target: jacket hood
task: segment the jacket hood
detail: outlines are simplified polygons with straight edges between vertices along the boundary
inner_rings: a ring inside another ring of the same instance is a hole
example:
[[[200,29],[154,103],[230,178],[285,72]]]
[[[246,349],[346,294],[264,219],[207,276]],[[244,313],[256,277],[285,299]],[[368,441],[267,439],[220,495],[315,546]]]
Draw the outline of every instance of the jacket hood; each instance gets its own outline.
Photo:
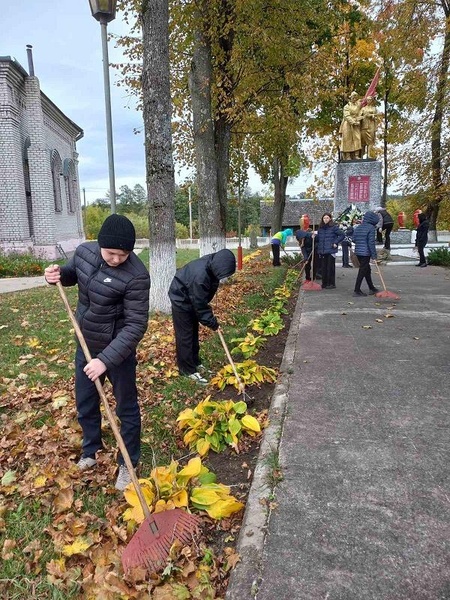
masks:
[[[211,269],[215,277],[220,280],[231,276],[235,272],[236,268],[236,260],[234,254],[228,249],[223,249],[212,255],[211,263]]]
[[[292,236],[293,235],[293,231],[290,227],[283,232],[288,236]]]
[[[368,223],[376,226],[380,218],[378,214],[377,213],[372,211],[369,211],[364,214],[363,219],[363,223]]]
[[[422,223],[425,221],[427,221],[427,217],[425,213],[419,213],[418,218],[419,222]]]

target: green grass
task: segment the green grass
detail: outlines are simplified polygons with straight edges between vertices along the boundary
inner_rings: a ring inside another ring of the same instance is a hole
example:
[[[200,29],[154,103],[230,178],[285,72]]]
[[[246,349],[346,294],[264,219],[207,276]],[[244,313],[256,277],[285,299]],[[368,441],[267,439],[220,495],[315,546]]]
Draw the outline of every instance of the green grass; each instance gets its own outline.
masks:
[[[13,441],[22,428],[24,435],[33,435],[32,446],[28,446],[29,438],[24,439],[28,456],[20,453],[17,459],[12,454],[20,444],[20,435],[9,451],[0,449],[0,479],[8,469],[17,470],[19,478],[24,477],[29,466],[37,464],[39,474],[46,463],[46,452],[52,453],[50,465],[57,465],[79,451],[80,434],[77,430],[67,429],[71,442],[64,446],[62,439],[46,437],[48,431],[57,436],[60,427],[68,427],[63,421],[75,418],[73,398],[73,375],[74,335],[57,290],[52,286],[2,295],[0,305],[0,354],[2,358],[2,371],[0,375],[0,409],[4,431],[27,409],[27,420],[4,439]],[[50,482],[49,487],[38,490],[31,487],[30,496],[16,490],[0,489],[0,529],[3,539],[14,540],[16,547],[11,550],[13,557],[0,560],[0,599],[5,600],[69,600],[82,597],[77,583],[80,579],[77,569],[80,562],[71,559],[68,563],[73,581],[60,589],[47,580],[46,563],[59,557],[47,528],[56,526],[51,489],[54,484]],[[154,364],[151,359],[138,365],[138,373],[143,421],[142,440],[142,475],[146,476],[155,465],[168,464],[171,459],[179,459],[188,455],[190,450],[180,444],[181,437],[174,423],[180,411],[204,398],[204,390],[185,377],[165,378],[157,373],[149,384],[147,367]],[[244,336],[249,322],[267,307],[275,289],[282,284],[286,273],[286,269],[272,269],[266,255],[261,259],[268,267],[262,272],[243,272],[251,283],[235,313],[228,313],[223,332],[231,349],[231,338]],[[96,517],[87,527],[98,527],[99,522],[111,527],[111,518],[121,525],[119,503],[116,495],[98,485],[79,484],[76,479],[74,485],[75,499],[70,511],[80,518],[87,513]],[[211,334],[200,345],[205,365],[216,371],[227,362],[218,334]],[[70,403],[62,409],[52,409],[52,393],[54,389],[67,391]],[[30,565],[31,558],[23,551],[35,539],[43,553]],[[117,448],[111,430],[107,429],[104,434],[107,447]],[[182,251],[176,262],[192,260],[194,251]],[[75,307],[77,294],[76,288],[67,288],[70,304]],[[66,524],[63,518],[57,526],[63,531]],[[2,515],[2,504],[8,507]],[[26,481],[33,486],[33,478]]]

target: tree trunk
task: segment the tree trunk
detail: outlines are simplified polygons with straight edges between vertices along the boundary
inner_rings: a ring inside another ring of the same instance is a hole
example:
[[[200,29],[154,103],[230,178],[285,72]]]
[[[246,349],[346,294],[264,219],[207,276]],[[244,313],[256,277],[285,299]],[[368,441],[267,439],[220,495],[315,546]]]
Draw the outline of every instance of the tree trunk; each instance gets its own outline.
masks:
[[[197,170],[197,180],[199,195],[198,208],[199,214],[200,256],[225,248],[225,226],[222,219],[219,195],[218,167],[215,144],[215,134],[211,99],[212,69],[211,50],[209,41],[201,29],[202,18],[198,18],[199,27],[194,33],[194,49],[189,77],[189,85],[191,97],[193,117],[194,148]]]
[[[272,218],[272,230],[271,234],[273,235],[282,229],[282,225],[286,199],[286,190],[288,181],[288,177],[284,175],[284,169],[282,161],[276,158],[273,164],[273,179],[275,191],[274,192],[274,202]]]
[[[146,175],[149,211],[150,247],[150,275],[151,279],[150,308],[168,314],[171,307],[167,292],[176,269],[175,218],[175,185],[172,149],[171,114],[171,103],[169,73],[169,59],[168,0],[145,0],[142,7],[143,59],[142,82],[143,114],[145,131]]]
[[[450,25],[449,21],[450,11],[447,2],[441,2],[445,14],[446,26],[444,41],[436,93],[436,105],[432,123],[431,134],[432,175],[433,189],[433,198],[429,201],[426,212],[430,223],[430,239],[436,238],[436,228],[440,202],[444,199],[445,193],[442,178],[442,167],[441,156],[442,148],[441,141],[444,104],[448,86],[448,75],[450,60]]]

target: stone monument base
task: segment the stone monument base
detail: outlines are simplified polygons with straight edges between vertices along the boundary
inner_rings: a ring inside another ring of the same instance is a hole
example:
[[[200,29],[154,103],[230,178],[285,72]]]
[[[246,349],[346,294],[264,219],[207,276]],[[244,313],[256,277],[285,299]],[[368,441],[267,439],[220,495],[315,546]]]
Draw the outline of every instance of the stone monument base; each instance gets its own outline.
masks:
[[[363,212],[374,209],[379,206],[381,201],[382,181],[382,166],[381,162],[373,159],[361,159],[359,160],[351,160],[339,162],[336,167],[335,180],[335,212],[337,216],[350,205],[353,204]]]

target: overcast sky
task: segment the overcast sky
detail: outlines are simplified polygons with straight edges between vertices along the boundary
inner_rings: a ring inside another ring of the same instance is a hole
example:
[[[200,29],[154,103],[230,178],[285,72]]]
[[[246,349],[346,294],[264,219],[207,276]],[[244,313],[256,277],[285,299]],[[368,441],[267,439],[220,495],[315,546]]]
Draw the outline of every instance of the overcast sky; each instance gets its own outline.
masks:
[[[103,197],[109,188],[101,39],[101,27],[91,14],[88,0],[0,0],[0,56],[13,56],[28,73],[26,44],[32,45],[35,74],[39,79],[41,89],[59,108],[68,117],[84,130],[84,137],[78,142],[80,187],[82,198],[84,187],[87,202]],[[125,89],[114,85],[118,74],[110,69],[116,189],[123,185],[134,186],[137,182],[145,187],[145,170],[143,133],[135,135],[134,130],[142,128],[142,114],[134,109],[134,101],[128,97]],[[108,32],[121,35],[127,31],[119,12],[117,18],[108,25]],[[121,56],[111,40],[108,47],[110,62],[120,62]],[[253,192],[261,191],[262,186],[258,178],[253,175],[248,182]],[[297,193],[306,187],[296,183],[288,188],[288,193]],[[186,176],[185,172],[177,176],[178,183]]]

